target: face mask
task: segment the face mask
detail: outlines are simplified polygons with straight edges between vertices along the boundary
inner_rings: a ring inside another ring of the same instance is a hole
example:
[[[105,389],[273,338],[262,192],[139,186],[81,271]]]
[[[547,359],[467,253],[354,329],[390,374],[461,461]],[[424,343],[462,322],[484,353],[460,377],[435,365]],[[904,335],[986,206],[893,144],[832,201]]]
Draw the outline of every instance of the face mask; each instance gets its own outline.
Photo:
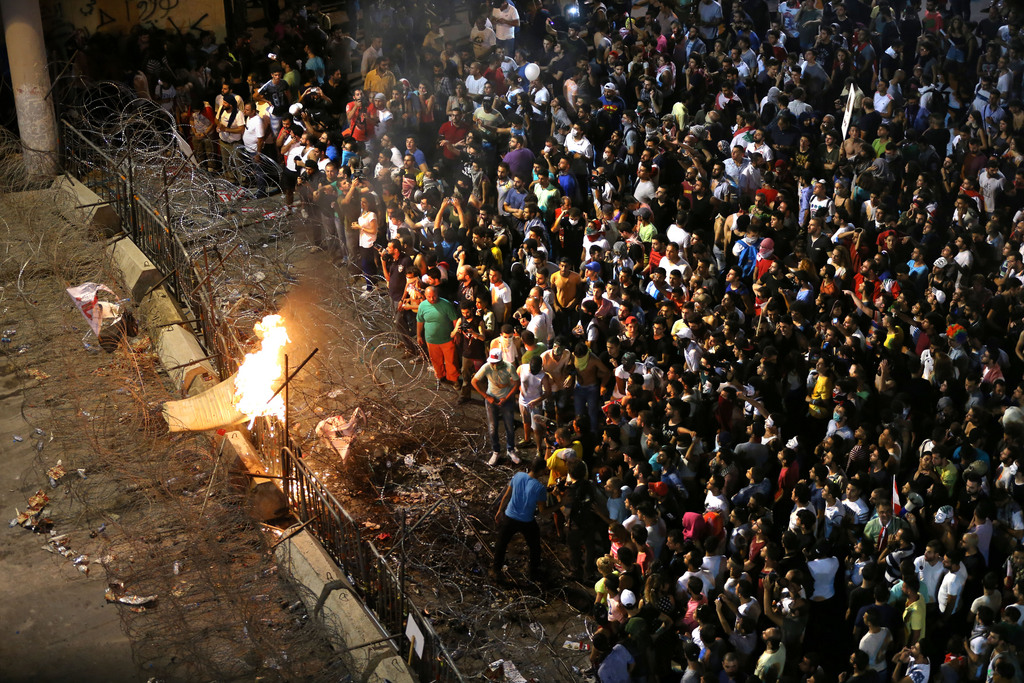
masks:
[[[569,223],[574,226],[578,225],[581,222],[577,219],[569,219]]]
[[[838,422],[840,420],[841,416],[838,412],[833,412],[832,417],[833,420]]]

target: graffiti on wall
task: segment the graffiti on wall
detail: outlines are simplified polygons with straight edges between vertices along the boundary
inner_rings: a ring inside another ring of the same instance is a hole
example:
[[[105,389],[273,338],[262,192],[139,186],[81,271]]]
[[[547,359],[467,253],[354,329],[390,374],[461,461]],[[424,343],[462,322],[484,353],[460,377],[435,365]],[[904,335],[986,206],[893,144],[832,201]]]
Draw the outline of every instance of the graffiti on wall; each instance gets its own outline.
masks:
[[[100,31],[115,32],[126,32],[136,25],[151,26],[161,29],[180,32],[211,30],[221,39],[225,34],[225,20],[223,2],[202,0],[42,0],[41,5],[43,22],[50,34],[55,36],[68,35],[77,30],[90,34]]]

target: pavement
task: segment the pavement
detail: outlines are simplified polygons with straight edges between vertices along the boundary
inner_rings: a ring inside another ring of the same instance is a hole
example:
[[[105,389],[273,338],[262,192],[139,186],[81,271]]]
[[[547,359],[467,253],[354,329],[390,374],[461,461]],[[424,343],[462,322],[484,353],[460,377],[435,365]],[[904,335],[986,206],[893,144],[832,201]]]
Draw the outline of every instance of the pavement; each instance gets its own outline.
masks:
[[[100,565],[91,565],[89,576],[84,575],[65,557],[43,551],[47,537],[20,527],[8,527],[6,522],[15,516],[15,509],[26,510],[28,497],[43,488],[53,501],[48,515],[62,522],[57,533],[70,533],[72,546],[83,551],[97,547],[97,540],[88,538],[93,518],[82,510],[75,496],[66,494],[63,486],[51,489],[37,453],[32,429],[47,426],[30,408],[24,413],[23,381],[35,382],[17,374],[15,365],[0,360],[0,506],[4,537],[0,547],[0,679],[5,683],[76,680],[80,683],[126,683],[146,680],[133,663],[130,644],[122,628],[117,608],[104,602],[105,573]],[[79,481],[75,485],[96,485],[98,480]],[[24,440],[16,443],[15,434]]]

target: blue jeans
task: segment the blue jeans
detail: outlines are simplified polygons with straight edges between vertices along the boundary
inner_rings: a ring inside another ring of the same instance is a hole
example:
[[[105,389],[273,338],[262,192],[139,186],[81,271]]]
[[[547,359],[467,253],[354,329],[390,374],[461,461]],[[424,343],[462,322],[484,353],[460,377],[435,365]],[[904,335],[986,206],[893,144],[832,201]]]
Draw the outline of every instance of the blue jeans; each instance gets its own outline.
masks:
[[[500,404],[489,402],[485,403],[488,430],[490,433],[492,445],[492,451],[501,453],[501,448],[499,430],[499,422],[504,422],[505,432],[506,450],[512,450],[515,446],[515,413],[517,406],[517,401],[512,397]]]
[[[587,413],[590,420],[590,428],[593,433],[597,433],[601,425],[600,389],[600,385],[583,385],[577,384],[574,390],[574,408],[576,416]]]

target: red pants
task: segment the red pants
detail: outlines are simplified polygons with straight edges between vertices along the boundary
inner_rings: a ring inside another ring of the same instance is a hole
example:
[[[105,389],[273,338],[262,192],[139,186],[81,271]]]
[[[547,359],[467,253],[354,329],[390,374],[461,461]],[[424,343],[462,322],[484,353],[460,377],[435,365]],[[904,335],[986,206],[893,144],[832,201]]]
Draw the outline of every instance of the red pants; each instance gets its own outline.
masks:
[[[427,347],[430,359],[434,369],[435,375],[438,380],[446,379],[453,383],[457,382],[459,378],[459,368],[456,363],[456,351],[454,342],[449,341],[443,344],[433,344],[427,343]]]

